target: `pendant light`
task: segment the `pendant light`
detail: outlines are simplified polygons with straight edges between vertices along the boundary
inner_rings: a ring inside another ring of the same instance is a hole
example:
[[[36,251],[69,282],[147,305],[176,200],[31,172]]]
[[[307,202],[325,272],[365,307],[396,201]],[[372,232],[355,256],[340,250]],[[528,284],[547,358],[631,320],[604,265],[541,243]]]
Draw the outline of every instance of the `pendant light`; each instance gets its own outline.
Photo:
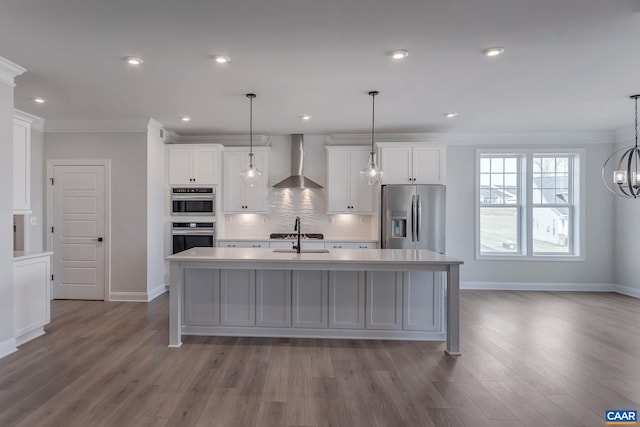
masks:
[[[361,179],[371,186],[372,186],[380,182],[384,173],[376,164],[376,157],[374,145],[375,140],[374,136],[375,128],[375,97],[380,93],[377,91],[371,91],[367,93],[372,97],[372,120],[371,143],[371,148],[368,165],[360,171],[360,175]]]
[[[614,152],[605,162],[602,169],[602,178],[607,188],[613,193],[618,196],[635,199],[640,197],[640,149],[638,146],[638,98],[640,98],[640,94],[630,96],[630,98],[635,100],[635,146],[628,146]]]
[[[243,169],[241,173],[241,178],[245,184],[251,187],[255,186],[258,181],[262,175],[262,171],[259,170],[254,164],[254,155],[252,149],[253,136],[252,127],[252,109],[253,99],[257,96],[253,93],[249,93],[245,95],[250,101],[250,144],[249,163],[247,168]]]

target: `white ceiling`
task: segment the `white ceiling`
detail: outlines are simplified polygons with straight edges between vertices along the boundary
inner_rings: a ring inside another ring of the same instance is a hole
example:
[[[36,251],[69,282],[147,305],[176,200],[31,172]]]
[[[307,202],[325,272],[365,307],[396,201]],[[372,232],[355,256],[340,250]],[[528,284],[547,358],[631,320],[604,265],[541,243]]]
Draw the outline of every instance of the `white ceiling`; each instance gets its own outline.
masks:
[[[254,91],[254,133],[265,134],[310,133],[369,133],[371,124],[371,90],[381,91],[376,100],[376,131],[381,133],[416,132],[547,132],[613,130],[632,125],[634,104],[627,97],[640,91],[640,0],[183,0],[2,0],[0,11],[0,55],[28,69],[17,81],[15,106],[53,122],[57,120],[125,120],[153,118],[182,135],[248,133],[249,102],[243,94]],[[490,46],[504,46],[506,50],[501,57],[485,58],[480,51]],[[142,55],[145,64],[135,70],[122,60],[126,55]],[[410,50],[410,56],[402,62],[390,60],[389,51],[401,48]],[[221,66],[210,59],[217,52],[231,56],[231,62]],[[49,102],[36,106],[31,98],[43,95]],[[454,120],[442,117],[449,110],[460,113]],[[184,114],[193,117],[187,125],[179,120]],[[312,114],[312,121],[302,122],[298,116]]]

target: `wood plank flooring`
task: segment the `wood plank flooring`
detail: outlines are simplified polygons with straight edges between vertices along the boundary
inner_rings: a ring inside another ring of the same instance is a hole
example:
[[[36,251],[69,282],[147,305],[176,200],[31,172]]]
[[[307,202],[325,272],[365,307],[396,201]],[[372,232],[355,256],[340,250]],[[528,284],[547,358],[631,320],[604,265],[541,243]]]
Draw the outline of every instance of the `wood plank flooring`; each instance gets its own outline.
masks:
[[[640,300],[615,294],[581,293],[461,291],[461,357],[453,358],[443,353],[444,343],[432,342],[201,337],[185,337],[182,349],[168,349],[168,294],[148,304],[74,301],[53,301],[51,322],[46,335],[22,346],[19,351],[0,360],[0,426],[238,426],[405,426],[530,427],[604,426],[604,409],[640,409]]]

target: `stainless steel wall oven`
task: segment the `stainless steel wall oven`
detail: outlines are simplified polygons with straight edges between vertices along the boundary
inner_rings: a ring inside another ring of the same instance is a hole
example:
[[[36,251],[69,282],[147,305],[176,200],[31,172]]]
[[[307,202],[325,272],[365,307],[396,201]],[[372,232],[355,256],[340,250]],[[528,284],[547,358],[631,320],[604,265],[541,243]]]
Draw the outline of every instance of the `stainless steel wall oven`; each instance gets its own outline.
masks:
[[[215,216],[216,209],[215,202],[216,193],[214,187],[173,187],[171,190],[171,216]]]
[[[213,222],[172,222],[172,252],[173,254],[196,247],[215,247],[216,243],[216,224]]]

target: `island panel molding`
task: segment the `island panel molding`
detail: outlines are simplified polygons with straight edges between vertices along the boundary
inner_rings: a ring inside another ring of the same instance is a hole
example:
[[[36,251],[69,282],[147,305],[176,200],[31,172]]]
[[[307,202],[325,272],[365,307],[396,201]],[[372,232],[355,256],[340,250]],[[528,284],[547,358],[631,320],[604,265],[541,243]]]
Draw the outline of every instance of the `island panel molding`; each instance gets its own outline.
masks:
[[[182,343],[181,334],[278,337],[402,339],[419,340],[446,340],[446,351],[450,354],[459,355],[459,267],[462,261],[426,250],[378,249],[367,250],[351,249],[334,249],[327,253],[276,253],[264,248],[195,248],[167,257],[171,271],[169,347],[179,347]],[[220,327],[190,321],[183,312],[193,311],[194,301],[185,301],[188,294],[220,306],[201,309],[212,318],[217,309],[221,314]],[[337,288],[352,303],[355,316],[345,316],[346,308],[335,303]],[[268,301],[274,305],[265,314],[265,287],[272,287],[275,291]],[[195,270],[207,270],[202,283],[194,284]],[[220,299],[215,301],[216,275],[220,277]],[[291,327],[286,316],[287,311],[291,311]],[[256,292],[261,295],[262,301],[256,301]],[[445,313],[447,318],[445,331],[443,319]],[[356,277],[357,289],[352,287]],[[446,308],[443,296],[446,289]]]

